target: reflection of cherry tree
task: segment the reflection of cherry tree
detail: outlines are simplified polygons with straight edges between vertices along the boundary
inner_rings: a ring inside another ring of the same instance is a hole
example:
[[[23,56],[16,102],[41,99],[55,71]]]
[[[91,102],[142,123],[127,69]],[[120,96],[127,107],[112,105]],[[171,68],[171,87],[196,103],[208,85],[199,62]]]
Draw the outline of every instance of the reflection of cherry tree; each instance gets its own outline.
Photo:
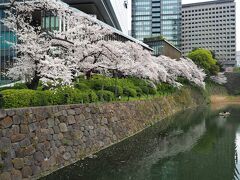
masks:
[[[177,78],[181,76],[198,85],[203,87],[205,75],[201,69],[198,69],[196,65],[189,59],[183,59],[176,61],[164,56],[156,57],[151,56],[150,52],[142,48],[139,44],[132,42],[122,42],[109,40],[105,40],[107,36],[114,36],[113,32],[99,24],[92,17],[68,7],[67,5],[55,0],[42,0],[40,1],[12,2],[11,7],[7,13],[7,17],[3,22],[8,28],[15,32],[18,37],[18,43],[16,46],[18,56],[14,65],[8,72],[8,76],[14,79],[23,79],[27,81],[30,87],[35,90],[40,80],[47,84],[56,85],[71,84],[73,79],[83,73],[90,77],[92,72],[96,72],[111,75],[113,71],[125,76],[133,76],[148,79],[157,82],[167,82],[176,86],[182,85],[177,82]],[[47,31],[38,25],[33,23],[34,12],[50,12],[59,18],[60,29],[57,31]]]

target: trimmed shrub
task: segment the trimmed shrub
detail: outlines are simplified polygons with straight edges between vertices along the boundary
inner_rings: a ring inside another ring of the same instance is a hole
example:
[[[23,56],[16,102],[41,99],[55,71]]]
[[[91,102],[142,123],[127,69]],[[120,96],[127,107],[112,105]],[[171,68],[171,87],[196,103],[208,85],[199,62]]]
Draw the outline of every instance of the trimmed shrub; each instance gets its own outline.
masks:
[[[100,90],[104,89],[105,85],[104,83],[98,80],[94,80],[90,82],[91,88],[95,90]]]
[[[123,94],[123,88],[120,86],[106,86],[105,89],[106,90],[110,91],[115,94],[116,93],[116,96],[122,96]],[[116,92],[115,91],[116,89]]]
[[[171,85],[166,83],[162,83],[157,85],[157,90],[159,93],[164,95],[165,94],[171,94],[175,92],[176,91],[176,87],[174,87]]]
[[[70,87],[66,86],[58,89],[54,92],[55,96],[55,100],[57,100],[57,104],[67,104],[88,103],[89,101],[89,97],[87,92],[81,92],[80,90]]]
[[[1,91],[3,103],[3,107],[6,108],[14,108],[23,107],[27,107],[31,105],[31,102],[35,95],[35,91],[33,90],[22,89],[18,90],[14,89],[9,89],[11,90],[5,90]]]
[[[82,83],[77,83],[75,84],[75,88],[76,88],[82,91],[85,91],[90,89],[86,84]]]
[[[140,87],[143,93],[148,95],[149,93],[149,88],[146,86],[142,86]]]
[[[131,88],[125,87],[123,90],[123,94],[129,97],[136,97],[137,95],[137,94],[136,90]]]
[[[99,101],[98,100],[98,97],[94,91],[91,91],[87,92],[89,97],[89,101],[90,103],[95,102]]]
[[[157,93],[157,89],[153,88],[150,88],[149,86],[149,94],[154,95],[158,94]]]
[[[77,96],[72,100],[71,104],[88,103],[90,102],[90,97],[88,92],[79,92],[75,95]]]
[[[51,101],[50,100],[50,96],[51,98],[53,93],[50,91],[35,91],[34,93],[34,97],[33,95],[32,99],[30,99],[30,105],[28,106],[43,106],[52,105]]]
[[[15,83],[13,87],[13,89],[28,89],[28,88],[25,83]]]
[[[143,94],[143,92],[141,88],[139,87],[135,87],[134,89],[136,90],[137,94],[137,96],[142,96]]]
[[[114,98],[114,94],[112,92],[104,90],[99,90],[97,93],[97,95],[99,99],[99,100],[104,101],[108,101],[108,102],[113,100]]]

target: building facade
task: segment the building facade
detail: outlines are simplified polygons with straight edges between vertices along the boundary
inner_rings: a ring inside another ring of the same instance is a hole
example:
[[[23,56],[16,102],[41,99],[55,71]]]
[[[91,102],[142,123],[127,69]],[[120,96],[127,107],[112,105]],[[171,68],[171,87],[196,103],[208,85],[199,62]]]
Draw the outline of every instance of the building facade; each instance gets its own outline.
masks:
[[[224,65],[224,67],[231,67],[236,65],[236,8],[234,0],[219,0],[217,1],[212,1],[200,3],[188,4],[182,6],[182,53],[186,56],[189,52],[196,48],[204,48],[210,50],[214,52],[218,61]]]
[[[5,76],[6,70],[9,67],[13,64],[13,58],[15,55],[15,51],[11,46],[9,42],[15,43],[16,41],[16,36],[4,26],[2,22],[0,22],[0,85],[3,84],[8,83],[9,81],[9,79]],[[4,18],[5,16],[4,9],[5,11],[5,3],[6,3],[10,0],[0,0],[0,20]]]
[[[181,43],[181,0],[132,0],[132,36],[140,40],[150,37],[155,36],[162,36],[176,47],[180,47]]]
[[[153,54],[155,56],[163,55],[169,57],[173,59],[180,59],[181,57],[181,51],[166,40],[160,36],[155,37],[145,38],[144,38],[143,42],[151,47],[153,50],[154,51]]]
[[[124,24],[123,22],[120,22],[116,16],[122,16],[118,18],[123,20],[124,10],[120,8],[127,8],[128,6],[127,1],[121,0],[120,6],[124,7],[118,7],[116,14],[114,11],[115,9],[113,7],[117,8],[117,1],[111,0],[100,1],[98,0],[89,0],[88,8],[84,11],[96,17],[95,21],[105,27],[111,29],[114,35],[110,37],[106,37],[106,39],[111,40],[116,40],[125,42],[126,41],[131,41],[140,44],[144,48],[150,51],[153,51],[150,47],[142,42],[127,35],[128,31],[128,23]],[[0,82],[0,86],[7,83],[11,82],[5,75],[7,69],[13,65],[14,59],[16,55],[14,48],[11,47],[10,43],[16,43],[17,39],[14,33],[10,31],[0,22]],[[63,23],[59,19],[59,18],[55,16],[50,13],[41,12],[36,18],[39,23],[44,29],[49,30],[61,30]],[[0,19],[3,19],[5,15],[4,10],[5,12],[6,7],[9,3],[9,0],[0,0]],[[68,4],[75,8],[82,7],[77,1],[71,0],[67,0]],[[80,13],[83,13],[83,15],[87,15],[85,13],[79,10]],[[112,5],[111,1],[115,1]],[[125,33],[121,31],[124,29]],[[82,3],[85,0],[81,0]],[[24,1],[22,0],[16,0],[19,1]]]
[[[238,51],[237,50],[236,55],[237,66],[240,67],[240,51]]]
[[[125,34],[128,35],[128,11],[129,5],[128,0],[61,0],[64,2],[77,9],[81,10],[81,11],[94,16],[101,21],[102,21],[111,26],[121,31]]]

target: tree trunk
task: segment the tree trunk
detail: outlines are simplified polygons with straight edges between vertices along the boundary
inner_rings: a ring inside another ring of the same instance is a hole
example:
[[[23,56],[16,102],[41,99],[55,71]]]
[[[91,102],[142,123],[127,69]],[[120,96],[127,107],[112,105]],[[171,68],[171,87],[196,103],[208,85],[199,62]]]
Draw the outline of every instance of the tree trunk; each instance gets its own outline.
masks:
[[[91,77],[92,70],[90,70],[86,72],[86,76],[88,80],[92,78]]]
[[[40,78],[39,76],[35,76],[31,81],[32,82],[27,83],[27,87],[30,89],[35,90],[39,87],[38,86]]]

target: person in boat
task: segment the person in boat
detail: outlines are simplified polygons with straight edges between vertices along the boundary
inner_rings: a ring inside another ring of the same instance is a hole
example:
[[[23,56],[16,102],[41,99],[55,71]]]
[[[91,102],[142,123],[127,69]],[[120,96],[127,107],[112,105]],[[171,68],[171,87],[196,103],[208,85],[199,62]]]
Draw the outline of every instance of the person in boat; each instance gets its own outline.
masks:
[[[230,115],[230,112],[229,112],[223,111],[225,112],[220,112],[219,115],[222,116],[226,116]]]

